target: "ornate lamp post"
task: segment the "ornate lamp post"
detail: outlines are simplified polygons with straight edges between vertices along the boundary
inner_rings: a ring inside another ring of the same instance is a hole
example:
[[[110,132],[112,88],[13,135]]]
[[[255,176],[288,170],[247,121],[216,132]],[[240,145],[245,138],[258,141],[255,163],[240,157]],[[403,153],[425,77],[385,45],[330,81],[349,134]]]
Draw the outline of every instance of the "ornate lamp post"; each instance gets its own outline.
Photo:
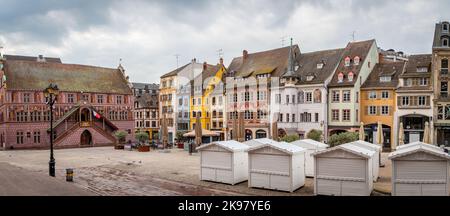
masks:
[[[49,171],[49,175],[53,177],[55,177],[55,160],[53,154],[53,137],[54,139],[53,132],[53,106],[55,103],[57,99],[58,93],[59,95],[59,90],[57,85],[53,83],[51,83],[44,91],[44,95],[46,99],[46,104],[48,104],[50,108],[50,152]]]

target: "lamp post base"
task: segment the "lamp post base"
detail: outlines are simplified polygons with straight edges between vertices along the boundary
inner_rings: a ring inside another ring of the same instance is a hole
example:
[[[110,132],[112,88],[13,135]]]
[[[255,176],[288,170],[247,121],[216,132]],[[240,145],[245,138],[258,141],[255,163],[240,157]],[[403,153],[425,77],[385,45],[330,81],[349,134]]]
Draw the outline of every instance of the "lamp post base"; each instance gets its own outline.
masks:
[[[50,159],[49,166],[49,175],[53,177],[55,177],[55,162],[53,158],[51,161]]]

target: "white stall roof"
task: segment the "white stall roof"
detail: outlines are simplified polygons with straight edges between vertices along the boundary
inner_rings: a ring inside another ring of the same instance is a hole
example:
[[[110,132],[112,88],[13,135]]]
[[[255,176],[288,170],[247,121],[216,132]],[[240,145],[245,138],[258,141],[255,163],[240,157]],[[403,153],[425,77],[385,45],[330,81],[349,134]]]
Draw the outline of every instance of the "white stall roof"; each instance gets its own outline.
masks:
[[[379,150],[377,151],[381,150],[381,146],[376,144],[371,143],[364,141],[360,140],[356,140],[358,141],[350,142],[350,144],[358,145],[362,145],[373,148]]]
[[[290,155],[300,153],[306,150],[306,149],[303,148],[289,143],[283,142],[278,142],[274,141],[272,142],[263,144],[251,147],[251,148],[246,151],[252,151],[269,146],[270,147],[272,147],[278,150],[286,153]]]
[[[310,139],[301,139],[303,140],[298,140],[291,143],[291,144],[298,145],[303,145],[310,146],[314,148],[316,147],[321,148],[328,148],[329,146],[329,145]]]
[[[345,143],[347,144],[342,144],[332,148],[330,148],[320,151],[310,154],[313,155],[318,155],[330,152],[339,149],[359,155],[363,157],[368,158],[372,157],[375,153],[375,151],[369,150],[355,145],[350,143]]]
[[[416,142],[415,142],[407,144],[401,145],[396,147],[396,150],[398,150],[411,147],[419,145],[424,145],[437,150],[441,150],[442,152],[442,149],[440,147],[430,144],[425,143],[418,141]]]
[[[254,139],[246,141],[243,143],[245,144],[252,147],[264,144],[276,143],[277,141],[267,138],[262,138],[258,139]]]
[[[436,147],[429,144],[421,143],[423,144],[412,143],[407,145],[409,146],[398,149],[395,151],[390,153],[388,157],[389,159],[393,159],[395,158],[404,156],[418,152],[424,152],[440,157],[450,160],[450,155],[442,150],[442,149]]]
[[[199,147],[197,147],[197,150],[200,150],[208,147],[212,145],[217,145],[222,147],[228,150],[233,152],[242,151],[249,149],[249,146],[237,141],[233,140],[229,140],[227,141],[216,141],[208,144],[202,145]]]

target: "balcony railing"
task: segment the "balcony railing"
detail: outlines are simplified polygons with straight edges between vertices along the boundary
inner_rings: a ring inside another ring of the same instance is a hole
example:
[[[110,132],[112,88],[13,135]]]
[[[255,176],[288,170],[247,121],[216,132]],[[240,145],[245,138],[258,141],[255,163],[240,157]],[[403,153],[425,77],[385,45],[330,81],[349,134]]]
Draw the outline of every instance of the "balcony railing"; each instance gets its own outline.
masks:
[[[441,75],[447,75],[449,71],[449,70],[445,68],[446,69],[441,69],[441,73],[440,71]]]

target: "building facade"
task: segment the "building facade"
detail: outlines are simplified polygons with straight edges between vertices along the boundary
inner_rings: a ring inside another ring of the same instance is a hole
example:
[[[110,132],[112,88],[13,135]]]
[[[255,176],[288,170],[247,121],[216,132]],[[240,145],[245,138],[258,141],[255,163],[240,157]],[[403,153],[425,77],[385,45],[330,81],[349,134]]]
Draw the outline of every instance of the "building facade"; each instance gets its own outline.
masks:
[[[180,134],[183,134],[190,131],[190,109],[191,83],[189,82],[184,85],[180,85],[177,92],[177,119],[176,121],[178,138],[182,138]]]
[[[361,120],[364,124],[364,128],[366,136],[364,140],[371,143],[378,144],[376,139],[378,131],[377,130],[378,122],[382,123],[384,141],[383,142],[383,150],[388,151],[395,150],[394,129],[394,114],[396,111],[397,98],[396,91],[399,81],[399,76],[403,71],[406,62],[382,61],[380,58],[380,63],[376,64],[373,70],[361,87],[360,100]]]
[[[158,139],[159,135],[158,133],[159,129],[159,84],[141,83],[132,83],[133,87],[132,87],[134,98],[134,109],[135,129],[135,133],[139,131],[148,133],[150,140]]]
[[[174,143],[177,133],[177,119],[178,115],[177,104],[177,92],[180,86],[184,86],[192,80],[199,74],[202,72],[203,65],[197,62],[195,58],[191,62],[168,73],[167,73],[160,77],[160,105],[159,109],[160,115],[160,119],[165,117],[167,121],[168,125],[168,139],[169,143]]]
[[[449,89],[448,87],[450,79],[449,70],[450,48],[450,31],[449,33],[450,24],[448,21],[436,23],[432,52],[432,71],[434,91],[434,117],[433,115],[434,123],[434,143],[438,143],[440,145],[450,146],[450,104]]]
[[[313,129],[322,131],[325,140],[327,140],[327,127],[328,123],[327,114],[328,101],[327,92],[328,94],[327,86],[331,79],[335,71],[343,53],[343,49],[336,49],[334,50],[327,50],[300,54],[295,62],[293,67],[294,73],[290,80],[287,74],[283,74],[277,98],[281,98],[281,103],[278,110],[271,111],[271,113],[279,113],[280,117],[283,121],[279,122],[278,127],[283,130],[281,134],[298,134],[300,138],[306,138],[307,133]]]
[[[348,44],[344,50],[340,63],[328,87],[328,132],[329,136],[343,132],[352,131],[354,132],[359,131],[360,119],[360,87],[367,78],[373,68],[379,62],[378,48],[375,40],[367,40],[369,41],[352,42]]]
[[[111,145],[117,142],[113,132],[121,129],[128,133],[124,141],[134,142],[133,96],[130,84],[122,66],[114,69],[72,64],[63,64],[59,59],[39,57],[6,56],[0,59],[0,73],[2,80],[0,91],[0,141],[4,149],[43,148],[48,148],[50,139],[50,112],[43,92],[51,82],[56,84],[60,90],[53,114],[54,144],[55,148],[80,147]]]
[[[403,123],[405,138],[404,143],[409,143],[417,141],[422,141],[426,122],[430,123],[431,132],[433,129],[433,91],[431,67],[432,56],[428,53],[423,55],[410,55],[403,71],[399,78],[399,86],[396,91],[397,100],[396,109],[394,116],[394,140],[397,147],[398,143],[398,134],[400,123],[401,121]],[[432,141],[435,134],[431,133]]]
[[[245,140],[257,138],[264,138],[270,136],[270,121],[276,121],[278,114],[271,117],[270,112],[276,105],[271,106],[271,101],[276,100],[270,96],[276,96],[271,91],[272,88],[276,89],[279,85],[279,78],[287,71],[290,48],[289,46],[272,50],[249,54],[245,49],[242,56],[234,58],[227,70],[226,87],[226,94],[227,100],[226,104],[228,136],[232,140],[233,121],[241,111],[244,117],[245,131]],[[296,57],[300,52],[296,44],[293,48]]]

